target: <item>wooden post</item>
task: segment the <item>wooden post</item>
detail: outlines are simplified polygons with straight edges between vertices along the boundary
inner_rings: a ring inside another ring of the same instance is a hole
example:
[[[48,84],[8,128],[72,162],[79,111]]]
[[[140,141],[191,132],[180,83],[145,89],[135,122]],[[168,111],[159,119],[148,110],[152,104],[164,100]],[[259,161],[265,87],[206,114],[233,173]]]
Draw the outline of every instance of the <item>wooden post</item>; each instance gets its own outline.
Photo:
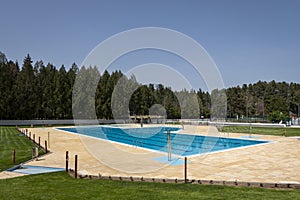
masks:
[[[50,149],[50,132],[48,132],[48,146]]]
[[[68,171],[68,167],[69,157],[69,153],[70,152],[66,151],[66,169],[65,169],[67,173]]]
[[[17,163],[16,162],[16,150],[14,149],[12,153],[13,154],[12,157],[13,164]]]
[[[36,158],[35,157],[35,149],[36,148],[32,147],[32,159]]]
[[[252,125],[253,124],[249,123],[249,136],[251,139],[252,129]]]
[[[40,147],[40,140],[41,138],[39,136],[38,140],[38,144]]]
[[[143,125],[143,117],[141,117],[141,123],[140,124],[142,129]]]
[[[48,152],[47,147],[47,141],[45,139],[45,152],[47,153]]]
[[[39,152],[39,151],[38,147],[34,147],[34,152],[36,160],[38,160]]]
[[[78,161],[78,157],[79,156],[75,155],[75,179],[77,179],[77,167]]]
[[[33,141],[35,144],[35,134],[33,134]]]
[[[171,158],[171,143],[170,130],[167,130],[167,134],[168,144],[168,161],[169,161],[173,160]]]
[[[31,140],[31,132],[29,132],[29,140]]]
[[[187,157],[185,157],[184,160],[184,180],[186,184],[187,182]]]

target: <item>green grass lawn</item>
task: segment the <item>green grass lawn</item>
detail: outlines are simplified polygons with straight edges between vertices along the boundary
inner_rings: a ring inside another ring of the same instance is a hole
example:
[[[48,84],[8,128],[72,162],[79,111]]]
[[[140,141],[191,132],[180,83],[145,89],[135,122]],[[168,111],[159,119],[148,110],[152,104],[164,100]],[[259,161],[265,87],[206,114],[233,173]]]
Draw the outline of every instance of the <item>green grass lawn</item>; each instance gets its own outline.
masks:
[[[180,184],[154,183],[117,181],[103,180],[89,180],[75,179],[71,177],[65,172],[53,173],[27,176],[4,180],[0,180],[0,186],[1,190],[0,195],[0,199],[84,199],[256,199],[300,199],[300,190],[286,190],[264,189],[258,188],[236,187],[203,185]]]
[[[112,181],[108,180],[90,180],[74,179],[65,172],[32,175],[10,179],[0,179],[0,199],[90,199],[300,199],[300,190],[282,190],[255,188],[203,185],[181,184],[151,183],[139,182]],[[2,169],[12,167],[11,152],[14,147],[17,151],[17,162],[22,162],[31,158],[31,149],[34,144],[23,136],[20,136],[17,130],[13,127],[0,127],[0,165]]]
[[[282,136],[284,132],[284,128],[272,127],[252,127],[252,134],[256,134],[273,135]],[[241,133],[249,133],[249,126],[225,126],[222,128],[222,132]],[[287,137],[296,136],[300,136],[300,128],[295,128],[287,127],[286,130],[286,135]]]
[[[0,171],[3,171],[15,165],[13,164],[12,159],[12,153],[15,148],[16,151],[16,164],[26,161],[32,158],[32,147],[35,147],[36,145],[18,132],[15,127],[8,127],[0,126]],[[44,153],[43,152],[40,148],[39,153],[40,154]]]

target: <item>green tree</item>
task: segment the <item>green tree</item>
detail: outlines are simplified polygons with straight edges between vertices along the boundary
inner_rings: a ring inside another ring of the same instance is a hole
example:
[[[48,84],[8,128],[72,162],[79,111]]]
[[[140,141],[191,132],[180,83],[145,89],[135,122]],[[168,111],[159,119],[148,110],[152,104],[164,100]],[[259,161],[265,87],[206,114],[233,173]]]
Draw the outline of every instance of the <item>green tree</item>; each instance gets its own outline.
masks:
[[[96,96],[95,94],[97,87],[97,83],[100,75],[98,69],[94,67],[85,68],[85,66],[82,66],[79,71],[76,77],[76,80],[73,89],[72,105],[73,107],[73,116],[75,116],[77,120],[78,119],[96,119],[95,106],[95,100]]]
[[[23,62],[22,68],[20,72],[17,77],[16,84],[14,88],[16,92],[16,99],[18,107],[17,114],[17,118],[22,119],[31,119],[35,118],[35,114],[38,96],[35,92],[35,85],[36,85],[34,72],[30,55],[28,54],[25,58]]]
[[[73,63],[71,67],[67,73],[66,75],[67,79],[66,83],[67,83],[66,89],[65,94],[66,92],[66,102],[64,102],[65,104],[66,114],[66,118],[70,119],[73,118],[72,105],[73,85],[74,86],[76,76],[79,70],[78,66],[74,63]]]
[[[9,84],[10,75],[7,60],[5,54],[4,55],[1,51],[0,53],[0,92],[1,97],[0,100],[0,119],[5,119],[7,116],[8,112],[7,108],[8,100],[8,96],[10,95]]]
[[[100,78],[97,88],[96,93],[96,113],[98,118],[103,119],[111,119],[112,117],[111,104],[112,84],[109,73],[106,69],[103,74]]]
[[[269,116],[269,120],[274,123],[285,122],[286,118],[287,120],[287,115],[281,112],[282,111],[275,110],[277,111],[272,111]]]
[[[58,73],[58,76],[56,80],[56,86],[55,90],[57,107],[57,117],[61,119],[63,119],[67,118],[68,114],[67,115],[68,109],[68,105],[69,99],[68,93],[69,87],[68,82],[66,69],[65,69],[64,65],[62,65]]]
[[[136,81],[135,77],[133,75],[129,80],[126,76],[122,75],[122,77],[118,79],[118,80],[113,90],[111,103],[113,115],[114,119],[117,120],[122,119],[120,120],[125,120],[129,118],[130,110],[130,102],[132,95],[136,90],[139,86],[139,85]]]

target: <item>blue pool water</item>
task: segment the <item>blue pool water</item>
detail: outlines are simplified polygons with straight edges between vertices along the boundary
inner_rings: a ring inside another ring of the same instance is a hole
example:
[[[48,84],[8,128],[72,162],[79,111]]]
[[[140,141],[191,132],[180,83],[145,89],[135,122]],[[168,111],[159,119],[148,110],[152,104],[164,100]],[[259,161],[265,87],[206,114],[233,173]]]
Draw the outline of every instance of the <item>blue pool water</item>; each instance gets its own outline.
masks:
[[[190,156],[198,154],[225,150],[235,148],[266,143],[269,141],[252,140],[246,139],[229,138],[219,137],[204,136],[184,134],[180,134],[174,133],[179,130],[179,128],[169,127],[135,128],[128,128],[124,129],[115,127],[99,126],[83,126],[81,127],[59,128],[57,129],[61,130],[93,137],[112,141],[129,145],[131,145],[157,151],[168,152],[168,147],[167,130],[170,130],[171,146],[172,154],[175,154],[183,156]]]
[[[7,170],[8,171],[17,173],[28,174],[36,174],[47,173],[63,171],[66,169],[60,168],[49,167],[39,166],[23,165],[21,166],[17,166]]]

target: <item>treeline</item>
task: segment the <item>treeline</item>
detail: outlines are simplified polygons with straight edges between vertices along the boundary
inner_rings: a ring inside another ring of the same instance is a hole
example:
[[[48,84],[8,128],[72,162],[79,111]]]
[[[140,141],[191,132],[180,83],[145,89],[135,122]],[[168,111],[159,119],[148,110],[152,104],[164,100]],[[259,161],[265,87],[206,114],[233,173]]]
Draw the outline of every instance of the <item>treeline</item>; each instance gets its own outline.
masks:
[[[273,116],[275,112],[283,116],[297,116],[300,102],[300,84],[283,82],[277,83],[275,81],[267,82],[260,81],[254,84],[251,84],[229,88],[221,91],[215,90],[210,93],[200,89],[197,91],[194,90],[172,91],[172,89],[161,84],[155,84],[143,85],[137,82],[134,75],[127,77],[120,71],[111,72],[105,71],[100,75],[96,67],[78,67],[75,63],[67,69],[63,65],[58,69],[49,62],[46,66],[41,60],[34,63],[28,54],[20,67],[18,62],[8,61],[5,55],[0,51],[0,119],[72,119],[73,115],[77,118],[91,118],[96,117],[100,119],[117,119],[122,118],[126,119],[130,115],[164,115],[171,119],[186,118],[212,118],[216,116],[213,112],[216,103],[213,99],[222,93],[226,93],[227,107],[226,117],[232,118],[261,117]],[[219,106],[225,106],[222,101]],[[94,112],[96,116],[90,115]]]
[[[77,118],[88,118],[93,119],[96,117],[100,119],[127,119],[131,116],[140,115],[149,115],[164,116],[169,119],[190,118],[199,118],[201,109],[203,115],[210,116],[210,96],[208,92],[202,92],[200,89],[198,92],[185,90],[177,92],[172,91],[170,87],[166,87],[161,84],[155,84],[143,85],[137,82],[134,75],[127,77],[120,71],[116,71],[110,74],[108,71],[104,71],[101,75],[96,67],[81,67],[77,74],[77,78],[73,90],[73,115]]]
[[[0,52],[0,112],[0,119],[65,119],[72,118],[72,91],[73,85],[78,68],[74,63],[67,72],[67,69],[63,66],[58,70],[50,63],[45,66],[42,61],[37,61],[34,65],[29,55],[26,56],[20,69],[18,62],[8,61],[3,53]]]
[[[258,81],[257,83],[253,84],[245,84],[241,87],[239,86],[226,89],[228,107],[227,108],[227,117],[236,117],[237,115],[247,117],[251,117],[255,116],[264,117],[270,116],[275,117],[278,112],[282,116],[282,120],[285,117],[294,117],[298,116],[300,107],[300,84],[296,83],[277,82],[273,81],[269,82]]]

